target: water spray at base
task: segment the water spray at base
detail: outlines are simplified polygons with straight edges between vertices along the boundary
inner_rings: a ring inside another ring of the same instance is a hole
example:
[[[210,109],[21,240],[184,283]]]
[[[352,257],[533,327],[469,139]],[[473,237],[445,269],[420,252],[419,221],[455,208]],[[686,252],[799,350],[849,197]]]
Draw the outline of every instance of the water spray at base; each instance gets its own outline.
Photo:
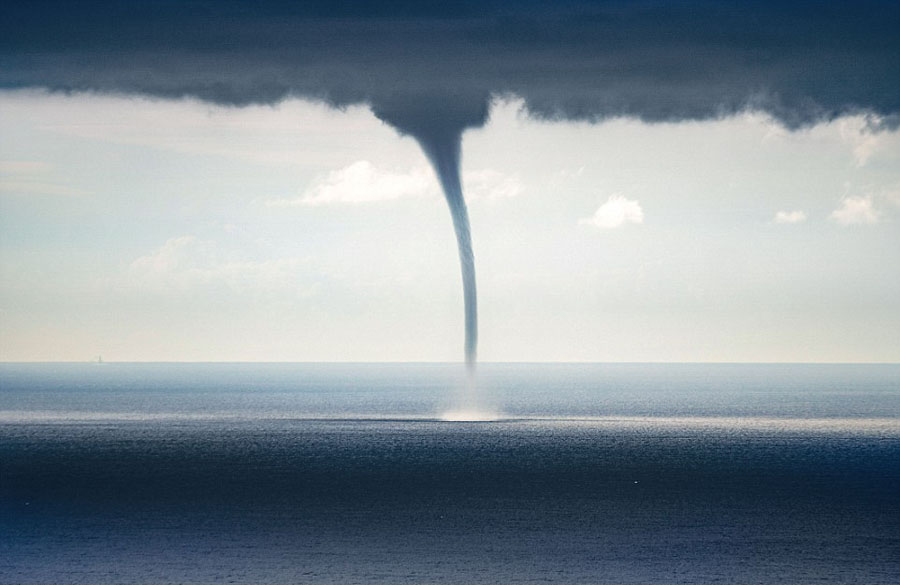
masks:
[[[437,94],[419,95],[403,98],[396,96],[371,106],[375,115],[401,132],[416,139],[434,169],[451,213],[459,254],[463,287],[465,331],[464,352],[467,376],[465,386],[461,388],[455,407],[441,417],[445,420],[466,421],[496,420],[496,414],[483,410],[476,389],[476,369],[478,334],[478,320],[475,266],[468,213],[462,189],[460,171],[462,134],[467,128],[480,127],[487,121],[490,101],[486,95],[459,95],[449,90]]]
[[[465,323],[465,356],[467,379],[457,398],[457,406],[441,415],[442,420],[450,422],[486,422],[498,420],[497,414],[484,408],[476,388],[476,368],[478,335],[477,294],[474,259],[468,213],[462,190],[460,176],[461,132],[450,135],[432,135],[416,137],[436,172],[451,213],[458,247],[463,285]]]

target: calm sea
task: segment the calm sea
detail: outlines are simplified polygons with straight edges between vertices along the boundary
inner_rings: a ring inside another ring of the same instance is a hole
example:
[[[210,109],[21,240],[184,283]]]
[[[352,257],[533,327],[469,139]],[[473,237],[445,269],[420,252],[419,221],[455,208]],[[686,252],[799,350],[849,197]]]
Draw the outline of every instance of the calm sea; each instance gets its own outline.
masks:
[[[794,584],[848,583],[872,585],[900,583],[900,365],[500,364],[480,365],[474,405],[460,364],[5,364],[0,365],[0,584],[411,583],[479,584],[484,583],[641,584],[673,583]]]

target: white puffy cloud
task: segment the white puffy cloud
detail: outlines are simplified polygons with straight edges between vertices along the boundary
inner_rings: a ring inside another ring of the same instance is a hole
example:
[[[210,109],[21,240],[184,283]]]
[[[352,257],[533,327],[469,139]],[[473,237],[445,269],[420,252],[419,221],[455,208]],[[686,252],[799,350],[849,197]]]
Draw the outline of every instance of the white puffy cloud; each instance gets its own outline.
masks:
[[[524,190],[523,185],[517,175],[508,175],[492,169],[483,169],[465,172],[462,177],[464,190],[467,198],[493,200],[516,197]]]
[[[193,236],[188,235],[169,239],[160,248],[136,259],[129,265],[128,274],[131,283],[149,286],[153,288],[180,288],[193,283],[209,280],[210,274],[217,262],[214,242],[200,240]]]
[[[427,168],[415,168],[407,172],[396,172],[381,170],[367,160],[360,160],[338,170],[330,172],[325,179],[316,183],[297,199],[283,199],[271,201],[267,205],[281,207],[304,206],[315,206],[331,204],[352,204],[391,200],[407,197],[419,196],[436,189],[436,181]]]
[[[439,194],[440,190],[432,170],[426,167],[416,167],[404,172],[380,169],[367,160],[360,160],[340,169],[330,172],[324,179],[317,182],[299,197],[294,199],[281,199],[269,201],[266,205],[278,207],[315,206],[335,204],[355,204],[394,200],[404,198]],[[523,192],[523,185],[517,176],[507,174],[491,169],[481,169],[462,173],[463,188],[467,198],[492,200],[514,197]]]
[[[872,196],[855,196],[842,199],[840,207],[832,212],[829,217],[835,221],[842,225],[865,224],[873,224],[879,221],[880,215],[874,207]]]
[[[609,197],[608,201],[599,207],[591,217],[581,219],[578,223],[604,229],[616,228],[628,223],[643,224],[643,211],[637,200],[630,200],[619,194],[614,194]]]
[[[795,210],[793,211],[778,211],[775,215],[773,221],[780,224],[795,224],[805,222],[807,218],[807,216],[805,212],[801,210]]]

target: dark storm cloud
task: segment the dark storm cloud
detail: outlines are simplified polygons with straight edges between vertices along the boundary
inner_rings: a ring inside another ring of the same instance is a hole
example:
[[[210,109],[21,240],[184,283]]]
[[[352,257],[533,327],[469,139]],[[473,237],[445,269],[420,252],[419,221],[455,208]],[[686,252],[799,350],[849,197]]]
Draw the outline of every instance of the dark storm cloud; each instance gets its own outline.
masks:
[[[99,91],[175,98],[191,97],[227,105],[275,103],[290,96],[318,100],[336,107],[365,103],[380,118],[418,141],[435,169],[454,220],[464,289],[465,355],[473,388],[478,335],[475,269],[468,215],[459,177],[462,130],[485,123],[492,95],[518,95],[531,114],[542,118],[597,120],[620,115],[651,121],[714,119],[750,109],[765,111],[791,129],[850,113],[874,114],[874,123],[896,127],[900,119],[900,3],[893,1],[822,2],[618,1],[492,2],[352,1],[268,2],[143,0],[101,1],[5,1],[0,18],[0,88],[42,87],[57,91]]]
[[[749,109],[766,111],[791,129],[848,113],[867,112],[884,117],[895,127],[900,103],[900,2],[558,2],[554,3],[456,2],[215,2],[150,0],[65,2],[38,1],[4,4],[0,31],[0,88],[45,87],[52,90],[130,93],[164,97],[193,97],[222,104],[273,103],[291,96],[323,101],[337,107],[366,102],[382,118],[401,129],[434,124],[458,128],[482,124],[491,94],[521,95],[532,115],[548,118],[598,120],[612,116],[630,116],[653,122],[716,118]]]

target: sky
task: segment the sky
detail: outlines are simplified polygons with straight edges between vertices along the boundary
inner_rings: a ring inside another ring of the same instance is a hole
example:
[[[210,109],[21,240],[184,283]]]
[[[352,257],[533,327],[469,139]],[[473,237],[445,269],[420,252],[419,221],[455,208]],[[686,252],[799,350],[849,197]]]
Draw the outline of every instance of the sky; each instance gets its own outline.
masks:
[[[0,351],[6,361],[30,360],[215,361],[455,361],[460,359],[462,328],[459,271],[450,218],[431,169],[412,138],[402,138],[362,107],[342,112],[295,99],[274,107],[226,108],[197,102],[11,91],[0,94],[0,294],[3,328]],[[900,133],[870,133],[861,118],[848,117],[792,134],[760,114],[717,121],[651,125],[625,119],[596,124],[540,122],[523,115],[520,101],[496,103],[489,124],[464,136],[463,173],[473,230],[481,306],[481,360],[497,361],[897,361],[900,353]]]
[[[89,14],[71,18],[65,4],[36,3],[63,9],[56,18],[26,6],[0,44],[0,357],[7,361],[232,361],[460,361],[463,335],[460,269],[447,203],[416,138],[423,132],[463,131],[461,172],[472,228],[480,311],[479,359],[486,361],[595,361],[900,362],[900,149],[897,41],[886,35],[899,10],[860,10],[855,20],[829,3],[811,19],[806,3],[765,11],[747,27],[742,12],[705,11],[695,33],[669,38],[694,12],[628,11],[655,3],[609,3],[589,21],[570,12],[511,14],[496,2],[476,14],[467,2],[429,10],[372,15],[363,3],[347,3],[345,13],[286,15],[274,29],[269,14],[221,12],[228,42],[205,29],[191,37],[193,16],[171,12],[172,2],[145,2],[169,28],[158,29],[139,12]],[[349,32],[321,51],[316,48],[336,30]],[[102,28],[101,14],[121,19],[119,28]]]

